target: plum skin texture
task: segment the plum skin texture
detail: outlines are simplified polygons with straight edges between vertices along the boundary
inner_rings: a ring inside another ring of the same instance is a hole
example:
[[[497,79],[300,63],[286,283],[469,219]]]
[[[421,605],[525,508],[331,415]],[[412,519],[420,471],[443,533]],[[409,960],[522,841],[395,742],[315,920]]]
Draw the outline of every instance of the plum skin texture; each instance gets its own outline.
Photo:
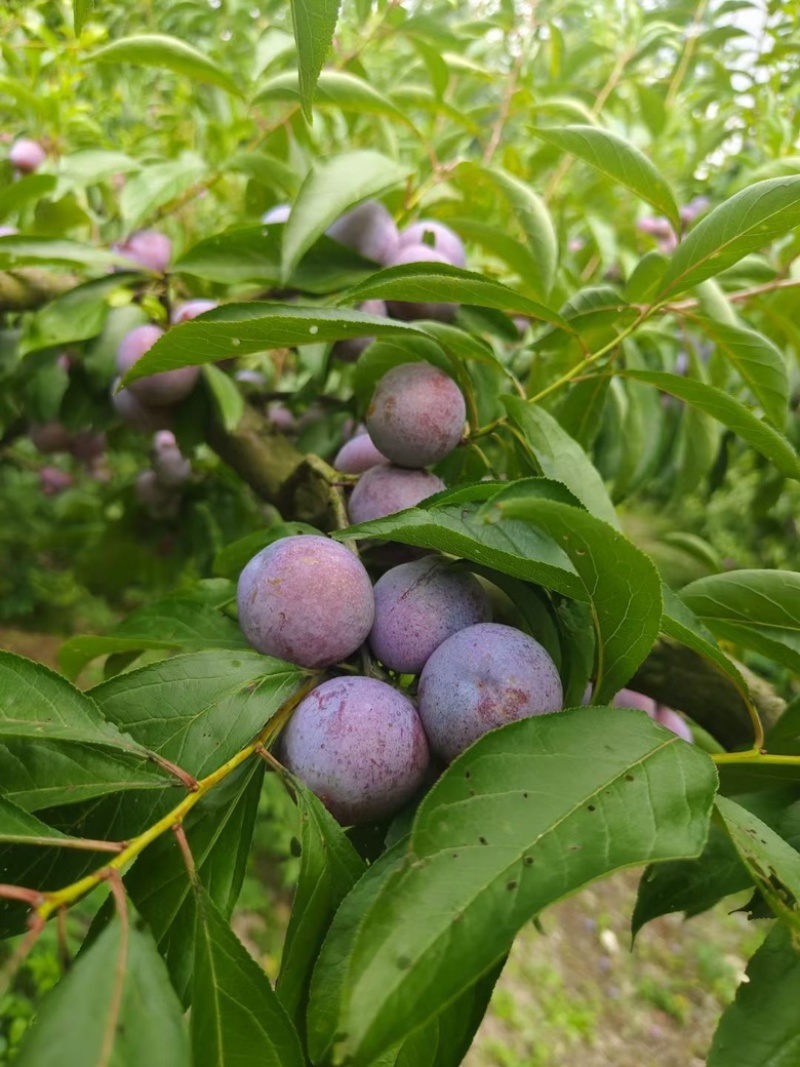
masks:
[[[343,826],[379,820],[395,812],[411,799],[423,783],[429,760],[428,746],[417,711],[409,699],[386,683],[365,677],[340,677],[325,682],[309,694],[297,707],[282,736],[280,749],[285,765],[313,791]]]
[[[377,448],[396,465],[413,468],[421,468],[440,461],[456,448],[463,435],[466,412],[464,397],[456,383],[442,371],[424,362],[411,362],[394,367],[379,381],[371,400],[366,418],[368,430]]]
[[[372,200],[366,200],[340,217],[327,229],[327,235],[339,243],[352,248],[367,259],[385,265],[397,254],[400,246],[400,237],[395,223],[391,215],[382,203]]]
[[[348,514],[351,522],[355,524],[384,517],[415,506],[425,499],[445,489],[445,483],[435,475],[427,471],[409,470],[386,464],[380,464],[369,469],[360,477],[351,495],[348,506]]]
[[[347,658],[364,643],[374,620],[374,599],[370,579],[363,565],[349,549],[325,537],[312,535],[295,535],[275,541],[252,558],[240,575],[237,597],[240,627],[250,643],[260,652],[310,668],[326,667]]]
[[[449,763],[486,732],[519,719],[560,710],[563,702],[563,693],[558,671],[546,650],[535,640],[523,632],[502,624],[482,623],[459,631],[442,643],[430,657],[421,675],[419,686],[419,710],[431,749]]]
[[[332,465],[334,469],[343,473],[354,474],[361,474],[375,466],[388,463],[388,459],[376,448],[368,433],[362,433],[346,442],[341,448],[334,459]]]
[[[456,233],[449,227],[435,220],[424,219],[410,225],[400,232],[401,247],[426,245],[430,247],[454,266],[461,268],[466,267],[466,254],[463,243]],[[432,244],[426,244],[426,236],[433,239]]]
[[[193,389],[199,377],[199,369],[195,365],[159,373],[138,379],[127,387],[130,391],[142,404],[153,407],[168,406],[183,400]],[[124,376],[130,369],[157,341],[163,334],[163,330],[153,324],[146,324],[135,328],[124,337],[117,352],[117,368],[120,375]]]
[[[427,557],[399,565],[386,572],[374,586],[375,620],[368,641],[373,654],[389,669],[405,674],[419,674],[434,651],[449,637],[460,630],[490,620],[490,607],[487,594],[473,575],[441,557]]]

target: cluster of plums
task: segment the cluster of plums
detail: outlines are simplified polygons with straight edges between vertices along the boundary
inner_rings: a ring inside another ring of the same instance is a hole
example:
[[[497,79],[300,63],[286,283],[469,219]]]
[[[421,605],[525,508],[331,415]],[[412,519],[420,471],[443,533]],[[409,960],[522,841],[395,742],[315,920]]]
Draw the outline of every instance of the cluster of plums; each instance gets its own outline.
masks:
[[[154,435],[151,451],[151,467],[138,475],[136,482],[136,495],[139,502],[152,518],[159,520],[174,518],[179,512],[181,500],[181,491],[191,476],[191,461],[183,456],[173,433],[168,430],[161,430]]]
[[[416,705],[407,691],[373,677],[346,675],[323,682],[298,705],[282,737],[281,754],[286,766],[310,787],[343,825],[376,820],[398,811],[424,783],[432,755],[448,763],[487,731],[517,719],[562,708],[562,689],[556,666],[544,648],[530,636],[509,626],[491,623],[488,595],[476,578],[458,563],[434,554],[389,569],[374,585],[359,558],[348,548],[323,536],[301,535],[278,539],[255,556],[242,571],[238,588],[239,621],[246,638],[261,652],[311,668],[326,668],[348,659],[366,643],[373,657],[396,676],[418,676]]]
[[[361,475],[350,497],[348,509],[350,519],[354,524],[376,519],[413,506],[446,487],[441,479],[424,468],[445,458],[461,442],[466,414],[464,398],[458,386],[447,374],[425,362],[413,362],[396,366],[383,376],[376,387],[367,412],[365,429],[344,444],[333,461],[336,470]]]

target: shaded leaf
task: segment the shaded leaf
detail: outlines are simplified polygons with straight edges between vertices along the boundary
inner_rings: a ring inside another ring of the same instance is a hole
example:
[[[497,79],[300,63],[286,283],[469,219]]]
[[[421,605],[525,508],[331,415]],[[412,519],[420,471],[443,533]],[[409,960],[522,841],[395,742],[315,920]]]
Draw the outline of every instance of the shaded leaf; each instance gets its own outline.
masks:
[[[710,319],[698,320],[702,329],[737,370],[762,407],[768,419],[779,429],[783,428],[788,413],[789,387],[788,371],[784,357],[774,343],[762,334],[750,329]]]
[[[245,401],[239,389],[231,377],[213,364],[209,364],[203,367],[203,375],[210,391],[217,416],[227,433],[233,433],[238,426],[243,416],[245,408]]]
[[[131,63],[135,65],[156,67],[189,77],[194,82],[204,82],[215,85],[234,95],[241,96],[241,91],[231,75],[197,49],[180,39],[165,35],[149,34],[125,37],[112,42],[85,57],[87,61],[111,64]]]

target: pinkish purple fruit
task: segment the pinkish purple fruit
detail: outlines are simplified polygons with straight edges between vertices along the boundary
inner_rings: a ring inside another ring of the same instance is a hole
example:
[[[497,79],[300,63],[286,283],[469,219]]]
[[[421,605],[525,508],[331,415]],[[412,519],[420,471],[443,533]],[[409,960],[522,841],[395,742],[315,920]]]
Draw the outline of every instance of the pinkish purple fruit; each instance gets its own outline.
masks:
[[[516,720],[561,709],[563,698],[561,682],[555,665],[546,650],[531,637],[511,627],[493,623],[482,623],[459,631],[442,643],[430,657],[421,675],[419,686],[419,704],[420,714],[431,748],[446,761],[451,761],[486,732]]]
[[[632,708],[644,710],[653,719],[656,713],[656,704],[654,700],[636,691],[628,689],[621,689],[612,700],[612,706],[620,708]]]
[[[375,336],[367,336],[347,339],[336,342],[332,350],[332,356],[343,362],[355,362],[367,347],[375,341]],[[384,317],[388,314],[386,305],[384,301],[375,299],[363,302],[358,306],[358,310],[367,313]]]
[[[397,228],[391,215],[382,203],[371,199],[362,203],[336,220],[327,231],[328,236],[339,243],[354,249],[361,255],[380,264],[388,264],[398,252],[400,240]]]
[[[366,416],[367,427],[376,447],[396,465],[413,468],[420,468],[438,462],[454,450],[462,438],[466,414],[464,397],[456,383],[445,373],[425,362],[413,362],[394,367],[378,382]]]
[[[135,491],[137,499],[144,509],[153,519],[162,520],[176,517],[180,509],[181,498],[179,494],[161,484],[154,470],[147,470],[140,473],[137,477],[135,485]]]
[[[401,247],[425,245],[432,248],[454,266],[464,268],[466,264],[466,253],[463,243],[456,233],[447,226],[437,221],[424,219],[412,224],[400,232],[400,239]]]
[[[106,433],[89,430],[80,430],[72,438],[69,449],[76,460],[85,464],[90,464],[104,454],[106,447]]]
[[[419,560],[402,564],[386,572],[374,586],[375,619],[368,641],[373,654],[388,668],[400,673],[419,674],[435,650],[448,638],[459,631],[490,619],[490,607],[487,594],[473,575],[441,557],[431,556]]]
[[[26,138],[19,138],[12,146],[9,152],[9,159],[12,165],[22,174],[31,174],[37,171],[45,161],[46,157],[44,149],[37,141]]]
[[[184,399],[193,389],[198,379],[199,367],[191,366],[159,373],[139,379],[127,386],[135,397],[144,404],[155,407],[172,405]],[[130,369],[156,342],[165,332],[155,325],[148,324],[136,328],[126,335],[120,345],[117,355],[117,367],[120,374],[124,376]]]
[[[291,213],[291,204],[279,204],[268,210],[261,218],[262,224],[274,224],[287,222]]]
[[[325,682],[312,692],[298,705],[282,736],[281,751],[285,765],[313,791],[343,826],[380,820],[402,808],[414,795],[423,783],[429,760],[428,746],[417,711],[408,698],[384,682],[364,677],[340,677]]]
[[[29,436],[35,448],[42,454],[50,454],[69,451],[72,441],[72,436],[63,424],[57,421],[53,421],[46,423],[33,423],[29,429]]]
[[[57,495],[63,492],[73,484],[73,479],[70,474],[55,467],[50,466],[46,466],[41,468],[39,472],[40,486],[41,490],[44,495],[51,496]]]
[[[453,303],[418,301],[404,301],[395,299],[386,302],[391,317],[405,321],[428,319],[447,323],[451,322],[457,311],[458,305]],[[387,265],[392,267],[420,263],[450,264],[444,256],[425,244],[404,245]]]
[[[120,379],[116,378],[112,384],[112,403],[117,413],[124,422],[133,429],[145,432],[151,432],[166,428],[171,423],[171,414],[169,409],[153,407],[144,404],[127,388],[116,391]]]
[[[689,727],[682,717],[676,712],[669,708],[659,704],[654,716],[656,722],[668,729],[687,742],[692,743],[693,739],[692,733]]]
[[[168,269],[172,252],[171,240],[165,235],[157,231],[149,230],[142,230],[133,234],[123,242],[114,247],[117,252],[139,264],[146,269],[159,273],[164,273]]]
[[[361,474],[379,464],[389,463],[387,459],[375,446],[367,432],[348,440],[338,452],[332,464],[335,470],[349,474]]]
[[[246,637],[259,652],[312,668],[325,667],[347,658],[364,643],[374,620],[374,599],[370,579],[363,565],[349,549],[325,537],[310,535],[298,535],[277,540],[253,557],[241,573],[238,588],[239,623]]]
[[[218,307],[218,303],[216,301],[204,299],[194,299],[176,306],[173,310],[171,320],[174,325],[180,324],[194,319],[203,314]]]
[[[446,488],[442,480],[430,472],[418,470],[409,470],[385,464],[372,467],[361,476],[352,492],[348,507],[349,520],[355,524],[377,519],[416,506],[422,501]]]
[[[185,484],[191,476],[191,462],[183,456],[173,434],[169,431],[162,431],[155,435],[152,450],[152,457],[153,469],[160,484],[166,488],[176,489]]]

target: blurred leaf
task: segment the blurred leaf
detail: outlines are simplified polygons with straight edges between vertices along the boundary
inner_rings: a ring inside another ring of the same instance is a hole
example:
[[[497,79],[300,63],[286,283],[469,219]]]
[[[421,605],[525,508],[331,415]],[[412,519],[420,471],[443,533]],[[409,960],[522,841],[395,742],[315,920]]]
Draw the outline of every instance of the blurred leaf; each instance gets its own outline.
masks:
[[[210,391],[215,409],[219,418],[227,433],[233,433],[241,421],[245,408],[245,402],[239,389],[231,377],[213,364],[209,364],[203,367],[203,374]]]
[[[377,152],[364,149],[344,153],[315,162],[302,185],[295,201],[283,235],[282,278],[286,281],[291,277],[302,256],[339,216],[365,199],[382,194],[403,182],[412,171],[408,166],[402,166]],[[310,6],[313,0],[305,0]]]
[[[735,1001],[726,1009],[717,1028],[708,1060],[708,1067],[775,1067],[784,1062],[788,1067],[797,1062],[800,1045],[800,1013],[796,1011],[800,990],[800,957],[790,931],[780,923],[776,923],[747,966],[747,980],[738,987]]]
[[[627,370],[622,373],[625,377],[650,384],[661,390],[692,404],[736,433],[746,442],[772,462],[781,472],[794,479],[800,479],[800,459],[788,441],[770,425],[761,420],[740,402],[721,389],[696,380],[662,372]]]
[[[80,34],[85,23],[91,15],[94,7],[94,0],[73,0],[73,11],[74,29],[76,36]]]
[[[596,126],[575,125],[563,127],[532,128],[533,134],[547,143],[576,156],[632,191],[668,218],[677,233],[681,230],[679,211],[671,188],[652,162],[638,149],[616,134]]]
[[[406,113],[402,111],[389,99],[363,79],[345,72],[329,70],[321,72],[316,86],[314,104],[317,108],[331,105],[342,110],[351,110],[361,114],[386,115],[415,128]],[[254,103],[278,100],[301,102],[301,92],[297,76],[291,71],[273,77],[263,84],[255,98]]]
[[[360,922],[344,986],[345,1003],[335,1030],[356,1062],[368,1062],[411,1030],[423,1025],[503,956],[522,925],[546,907],[591,880],[622,867],[648,861],[698,855],[705,841],[717,775],[708,757],[651,722],[639,711],[582,708],[518,721],[485,735],[451,765],[419,806],[405,861],[387,880]]]
[[[304,1058],[297,1034],[271,987],[265,974],[239,940],[201,886],[198,895],[191,1023],[193,1067],[304,1067]]]
[[[138,276],[127,274],[119,274],[93,280],[70,290],[46,304],[28,319],[21,346],[22,352],[26,354],[46,348],[70,344],[90,339],[101,333],[109,310],[109,296]]]
[[[32,200],[36,200],[53,191],[56,185],[56,179],[53,175],[41,174],[33,174],[22,177],[17,181],[0,191],[0,221]]]
[[[789,392],[789,382],[786,361],[777,346],[765,336],[753,330],[709,319],[698,320],[703,332],[714,341],[717,347],[733,365],[746,383],[762,407],[767,418],[781,431],[785,425],[788,412]]]
[[[301,816],[301,865],[289,923],[284,942],[276,991],[289,1017],[302,1035],[310,984],[315,962],[330,924],[341,903],[365,871],[365,865],[341,828],[315,795],[297,783],[298,804]],[[312,1040],[310,1031],[307,1040]]]
[[[61,1067],[65,1064],[112,1064],[117,1067],[189,1067],[190,1057],[182,1010],[150,933],[140,926],[134,915],[117,916],[91,947],[79,956],[73,967],[44,1000],[23,1040],[16,1062],[22,1067]]]
[[[231,75],[194,47],[181,40],[171,36],[151,34],[126,37],[112,42],[87,56],[86,61],[117,65],[124,63],[166,69],[188,77],[194,82],[203,82],[215,85],[236,96],[242,96],[241,91]]]
[[[800,176],[769,179],[755,184],[739,192],[705,216],[681,243],[672,258],[658,293],[659,301],[667,300],[728,268],[749,253],[759,251],[772,241],[800,225]]]
[[[17,235],[0,237],[0,268],[7,269],[31,265],[51,266],[56,265],[92,267],[98,269],[105,269],[116,266],[135,271],[142,271],[140,265],[118,254],[99,248],[60,238]]]
[[[757,651],[784,664],[796,673],[800,673],[800,574],[786,570],[738,570],[710,576],[698,580],[681,589],[681,598],[720,638]]]
[[[327,54],[332,42],[339,12],[340,0],[291,0],[292,21],[297,49],[300,91],[303,113],[308,121],[312,122],[314,97],[317,82]]]
[[[207,164],[197,156],[187,154],[178,159],[151,165],[127,181],[120,195],[120,210],[128,228],[133,231],[157,209],[182,193],[201,179],[207,173]]]
[[[610,701],[632,676],[651,650],[658,633],[662,615],[661,582],[652,561],[614,528],[584,511],[553,500],[516,498],[504,491],[501,498],[489,502],[486,510],[514,519],[524,519],[550,535],[569,558],[584,584],[585,592],[581,599],[591,602],[594,627],[597,639],[597,669],[593,699],[599,703]]]
[[[134,611],[119,624],[111,634],[103,636],[79,636],[68,639],[60,648],[58,655],[59,665],[68,677],[75,678],[88,663],[95,658],[120,652],[137,652],[149,649],[196,651],[213,648],[249,649],[249,645],[238,626],[218,611],[184,597],[172,597]]]
[[[591,513],[618,529],[619,523],[614,507],[609,497],[600,475],[581,446],[559,424],[555,418],[538,405],[511,396],[503,397],[503,403],[510,417],[522,433],[545,477],[562,482]]]

